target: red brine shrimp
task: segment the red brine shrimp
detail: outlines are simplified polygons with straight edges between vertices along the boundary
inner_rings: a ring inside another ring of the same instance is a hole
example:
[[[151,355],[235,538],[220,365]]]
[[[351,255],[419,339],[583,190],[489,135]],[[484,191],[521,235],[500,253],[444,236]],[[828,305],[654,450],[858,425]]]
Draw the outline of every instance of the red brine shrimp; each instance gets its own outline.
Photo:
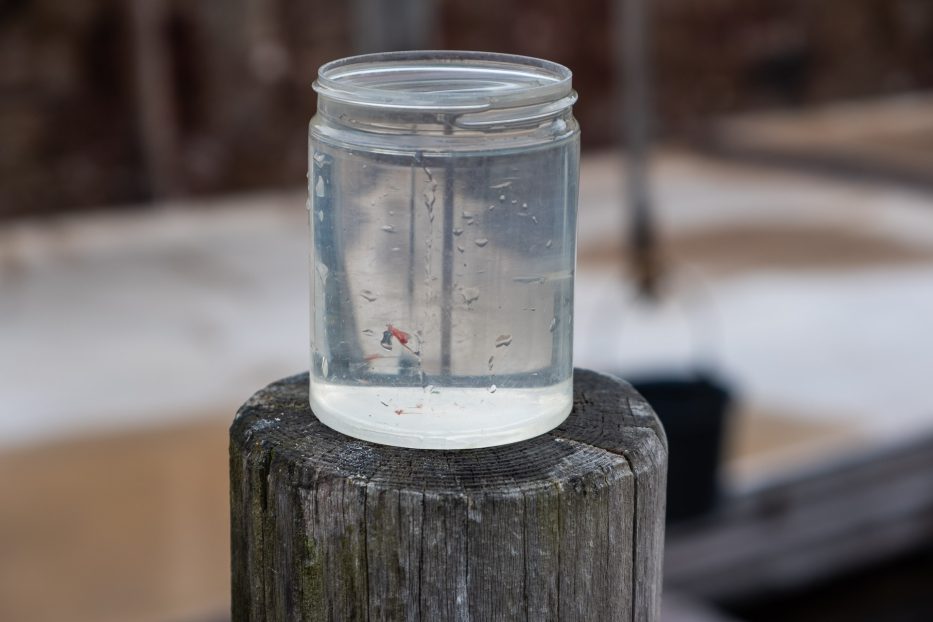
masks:
[[[387,350],[392,350],[392,340],[393,338],[408,351],[417,356],[419,355],[419,352],[411,348],[408,344],[412,337],[410,334],[399,329],[388,323],[384,332],[380,343],[383,348]]]

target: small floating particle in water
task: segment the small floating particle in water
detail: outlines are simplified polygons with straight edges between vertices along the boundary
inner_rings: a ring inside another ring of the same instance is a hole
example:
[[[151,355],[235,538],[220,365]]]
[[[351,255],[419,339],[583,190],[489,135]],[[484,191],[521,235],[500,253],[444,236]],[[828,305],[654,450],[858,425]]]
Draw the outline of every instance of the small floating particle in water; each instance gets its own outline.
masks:
[[[381,227],[382,231],[389,233],[394,233],[395,231],[394,226],[390,225],[385,225]]]
[[[538,220],[536,216],[532,215],[531,218],[531,219],[536,225],[538,222]]]
[[[546,248],[550,248],[552,245],[552,240],[548,239],[550,240],[547,240],[546,245],[545,243]]]
[[[523,202],[521,205],[521,206],[523,209],[527,209],[528,208],[528,204],[527,202]]]
[[[389,210],[388,214],[391,216],[395,214],[396,213],[392,210]]]
[[[389,407],[389,404],[384,401],[381,401],[380,399],[380,403],[386,407]]]
[[[549,329],[550,332],[554,332],[558,324],[558,320],[555,316],[551,321]]]
[[[323,210],[318,210],[317,213],[317,215],[319,222],[323,222],[324,216]]]
[[[495,209],[495,205],[494,204],[490,204],[488,207],[488,211],[491,211]]]
[[[395,414],[400,416],[401,415],[404,413],[404,410],[400,408],[399,409],[395,409]]]
[[[490,356],[488,360],[488,368],[491,372],[493,368],[494,359],[494,356]]]
[[[364,290],[360,291],[360,296],[369,302],[373,302],[373,301],[377,300],[377,296],[376,296],[369,290]]]
[[[513,205],[518,203],[518,200],[516,199],[512,199],[511,201],[511,205],[512,203]]]
[[[509,346],[512,342],[512,336],[509,334],[502,334],[497,337],[495,343],[496,348]]]
[[[327,378],[329,374],[329,366],[327,358],[323,356],[321,363],[321,370],[323,378]]]
[[[465,249],[462,245],[458,244],[457,246],[457,250],[461,253],[465,253]],[[464,266],[466,265],[465,263]]]
[[[504,194],[500,194],[499,196],[499,200],[500,202],[504,202],[506,199],[506,195]]]
[[[468,305],[474,302],[479,299],[480,295],[480,290],[475,287],[469,287],[461,289],[461,295],[465,303]]]
[[[490,186],[491,189],[499,189],[509,187],[512,183],[512,181],[503,181],[505,182],[498,183]]]
[[[317,181],[315,185],[315,196],[322,197],[326,196],[326,186],[323,177],[318,177]]]
[[[479,247],[485,247],[488,243],[488,239],[486,238],[481,238],[474,240],[474,243]]]
[[[497,389],[497,388],[495,384],[493,384],[489,386],[488,391],[491,393],[495,393]]]
[[[362,332],[362,334],[369,336],[371,336],[375,334],[373,330],[371,329],[364,329]]]
[[[546,280],[546,278],[541,276],[521,276],[519,277],[514,277],[513,281],[518,283],[525,284],[544,283]]]
[[[454,228],[452,231],[452,232],[454,236],[458,236],[462,234],[463,233],[463,229],[461,228]]]
[[[392,246],[391,251],[396,252],[400,251],[402,249],[399,247],[393,247]]]

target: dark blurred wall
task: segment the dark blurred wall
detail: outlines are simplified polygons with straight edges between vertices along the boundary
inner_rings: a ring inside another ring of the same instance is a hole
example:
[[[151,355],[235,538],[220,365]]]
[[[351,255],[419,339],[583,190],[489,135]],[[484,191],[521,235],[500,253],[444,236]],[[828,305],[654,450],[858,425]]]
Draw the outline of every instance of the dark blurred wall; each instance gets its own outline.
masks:
[[[155,198],[297,184],[303,179],[306,157],[305,129],[315,104],[310,85],[316,67],[326,60],[351,53],[346,4],[322,1],[248,0],[12,0],[0,3],[0,216],[61,210],[93,205],[140,202]]]
[[[350,12],[368,3],[309,0],[0,0],[0,216],[56,211],[94,205],[143,202],[155,198],[301,184],[305,168],[305,129],[315,102],[309,85],[319,64],[359,48],[359,23]],[[933,87],[933,2],[922,0],[653,0],[656,107],[663,133],[675,137],[691,133],[713,115],[760,108],[792,106]],[[581,98],[578,109],[586,148],[611,144],[618,116],[612,103],[611,12],[608,0],[438,0],[433,46],[450,48],[497,50],[547,57],[571,66]]]

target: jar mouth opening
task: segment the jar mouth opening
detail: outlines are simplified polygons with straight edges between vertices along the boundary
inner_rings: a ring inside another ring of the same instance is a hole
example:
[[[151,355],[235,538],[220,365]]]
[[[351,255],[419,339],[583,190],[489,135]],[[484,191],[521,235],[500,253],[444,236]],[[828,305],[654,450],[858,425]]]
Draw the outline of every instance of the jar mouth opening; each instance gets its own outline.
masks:
[[[571,70],[557,63],[527,56],[471,51],[407,51],[361,55],[335,60],[322,66],[312,87],[321,97],[361,107],[389,108],[437,112],[465,112],[518,107],[557,101],[572,95]]]

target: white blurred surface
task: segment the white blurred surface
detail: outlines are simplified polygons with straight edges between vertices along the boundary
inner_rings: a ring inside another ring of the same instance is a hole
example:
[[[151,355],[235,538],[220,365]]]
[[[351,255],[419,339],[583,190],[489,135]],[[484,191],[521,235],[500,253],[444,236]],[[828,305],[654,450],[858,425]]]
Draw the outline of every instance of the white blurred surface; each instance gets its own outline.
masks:
[[[0,447],[202,415],[230,416],[241,402],[263,384],[306,368],[308,300],[304,194],[299,192],[250,196],[4,225],[0,230]],[[841,420],[868,435],[902,436],[933,427],[933,402],[927,386],[933,373],[933,260],[871,266],[755,269],[681,274],[685,283],[656,314],[632,304],[628,287],[611,266],[581,264],[577,284],[575,357],[577,365],[629,373],[654,367],[684,366],[700,354],[715,362],[748,401],[773,406],[792,417]],[[933,250],[933,202],[930,197],[884,186],[869,186],[721,164],[669,153],[654,168],[658,218],[666,236],[744,225],[810,227],[869,233],[903,247]],[[581,249],[616,246],[624,226],[619,157],[603,156],[584,159],[579,231]],[[696,305],[680,303],[696,291],[704,292]],[[696,317],[707,329],[697,338]]]
[[[148,424],[199,414],[232,413],[250,394],[268,382],[306,368],[308,302],[304,197],[295,195],[245,197],[200,209],[180,204],[164,210],[146,210],[128,215],[97,215],[49,224],[25,223],[0,232],[4,268],[0,290],[0,446]]]

